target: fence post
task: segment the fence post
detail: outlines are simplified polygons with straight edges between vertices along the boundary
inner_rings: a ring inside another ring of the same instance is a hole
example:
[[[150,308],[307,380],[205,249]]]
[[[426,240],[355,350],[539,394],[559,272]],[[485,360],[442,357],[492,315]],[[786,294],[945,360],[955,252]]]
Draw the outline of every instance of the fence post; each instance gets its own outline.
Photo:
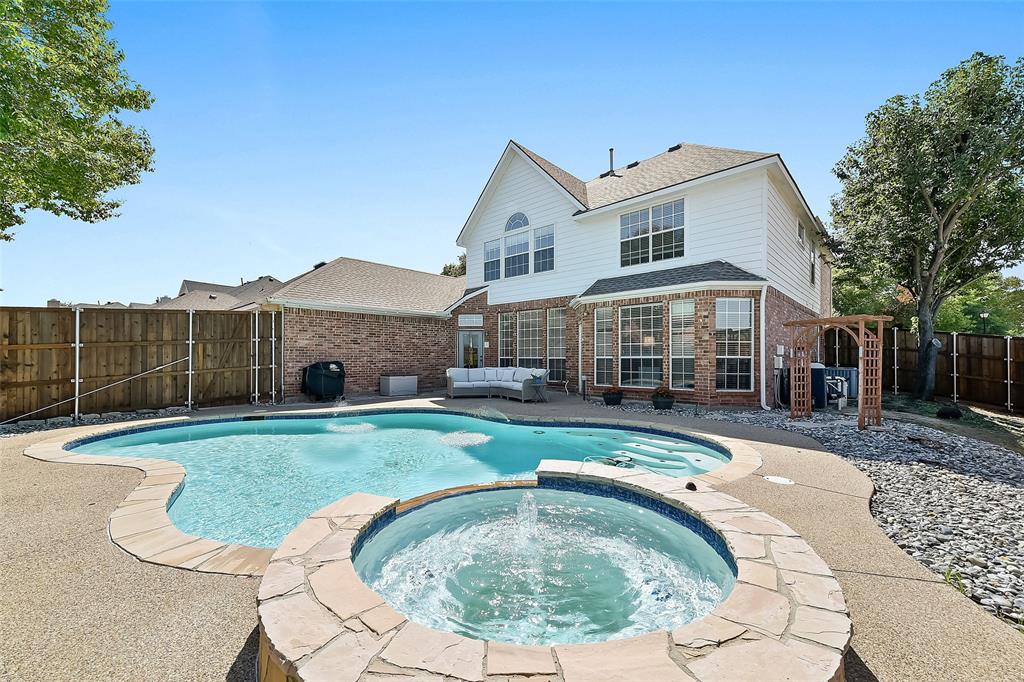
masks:
[[[271,310],[271,366],[271,403],[276,404],[276,321],[276,313]]]
[[[187,401],[186,408],[191,411],[193,408],[193,359],[194,337],[193,326],[194,328],[194,310],[188,309],[188,324],[189,328],[188,335],[188,369],[187,374],[188,380]]]
[[[80,350],[81,346],[80,339],[80,331],[81,327],[80,322],[80,307],[75,307],[74,311],[75,325],[75,338],[74,342],[75,354],[74,368],[75,373],[74,380],[74,407],[73,420],[76,422],[80,420],[80,385],[81,381],[80,374]]]
[[[253,340],[253,346],[251,347],[253,354],[254,387],[253,404],[258,405],[259,401],[259,317],[260,313],[258,309],[254,313]]]
[[[837,368],[840,366],[839,353],[840,340],[839,333],[839,329],[837,328],[833,331],[835,331],[835,365]]]
[[[953,393],[952,398],[954,403],[958,402],[958,332],[952,332],[952,353],[951,351],[952,365]]]
[[[1006,336],[1006,372],[1007,398],[1006,403],[1008,412],[1012,413],[1013,409],[1012,398],[1011,346],[1012,336]]]
[[[894,376],[893,391],[894,395],[898,395],[898,327],[893,327],[893,345],[894,367],[893,366]]]

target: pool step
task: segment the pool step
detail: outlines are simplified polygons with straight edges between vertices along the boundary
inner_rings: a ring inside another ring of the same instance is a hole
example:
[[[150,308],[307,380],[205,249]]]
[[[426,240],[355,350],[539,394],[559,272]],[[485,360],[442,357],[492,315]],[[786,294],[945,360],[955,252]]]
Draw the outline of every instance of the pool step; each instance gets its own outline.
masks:
[[[623,444],[623,447],[628,449],[628,453],[678,462],[690,462],[696,453],[674,451],[665,449],[642,443],[627,442]]]
[[[629,457],[633,463],[650,468],[655,468],[677,470],[692,470],[693,468],[688,462],[667,460],[627,451],[621,450],[613,454]]]
[[[690,452],[699,451],[700,446],[695,443],[691,443],[665,440],[640,436],[634,436],[634,439],[648,445],[655,446],[662,449],[676,451]]]

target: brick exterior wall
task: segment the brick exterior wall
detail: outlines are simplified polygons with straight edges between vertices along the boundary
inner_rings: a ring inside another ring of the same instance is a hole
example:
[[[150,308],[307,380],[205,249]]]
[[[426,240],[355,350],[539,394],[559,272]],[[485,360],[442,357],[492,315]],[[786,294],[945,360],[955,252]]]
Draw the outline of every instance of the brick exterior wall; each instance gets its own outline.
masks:
[[[789,321],[820,317],[817,313],[799,304],[772,287],[767,290],[765,315],[767,323],[765,332],[767,361],[766,366],[766,393],[767,401],[770,406],[776,407],[775,395],[776,373],[774,369],[774,359],[779,345],[783,346],[783,366],[789,368],[789,359],[788,355],[791,343],[792,331],[782,325]],[[817,360],[817,353],[813,359]]]
[[[345,363],[347,395],[373,394],[379,392],[379,377],[383,374],[417,375],[420,390],[438,389],[446,385],[445,370],[453,365],[455,360],[454,321],[437,318],[388,316],[336,311],[284,308],[284,388],[287,399],[301,396],[301,369],[317,361],[341,360]]]
[[[313,362],[339,359],[346,363],[346,394],[353,395],[377,393],[380,374],[416,374],[422,391],[445,387],[445,370],[455,365],[459,315],[483,315],[484,366],[498,366],[499,341],[498,322],[500,313],[543,310],[542,346],[547,356],[547,309],[565,309],[566,376],[570,391],[578,391],[577,378],[580,368],[578,327],[582,322],[582,370],[592,394],[599,394],[605,387],[594,386],[594,309],[600,307],[613,307],[613,372],[617,382],[619,375],[619,306],[663,303],[663,374],[667,384],[670,368],[670,301],[694,298],[695,322],[695,389],[673,391],[678,400],[706,405],[733,405],[754,407],[760,405],[760,290],[705,290],[671,295],[621,299],[569,308],[570,296],[489,306],[486,292],[471,298],[454,310],[450,319],[386,316],[342,312],[285,308],[285,394],[291,399],[300,395],[301,368]],[[715,300],[720,297],[753,299],[754,325],[753,385],[750,391],[720,391],[715,386]],[[818,316],[769,286],[766,301],[766,392],[769,405],[774,403],[774,382],[773,359],[777,344],[789,347],[790,331],[782,326],[784,321]],[[647,399],[654,389],[625,388],[626,397]],[[512,337],[513,356],[518,357],[515,335]],[[461,327],[464,331],[481,327]]]

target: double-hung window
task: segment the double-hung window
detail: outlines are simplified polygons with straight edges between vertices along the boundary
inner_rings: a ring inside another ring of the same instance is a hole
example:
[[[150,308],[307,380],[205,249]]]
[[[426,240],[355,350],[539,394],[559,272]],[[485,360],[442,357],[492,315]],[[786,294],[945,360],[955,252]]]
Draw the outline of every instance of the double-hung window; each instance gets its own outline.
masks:
[[[716,300],[715,330],[716,352],[716,387],[720,390],[734,390],[747,391],[752,390],[753,382],[753,300],[748,298],[720,298]]]
[[[694,300],[690,299],[671,301],[670,308],[670,329],[671,389],[693,389],[695,375]]]
[[[530,234],[528,230],[504,238],[505,260],[505,267],[504,276],[508,278],[528,274],[530,266]]]
[[[649,209],[643,209],[620,215],[620,263],[622,267],[650,262],[650,214]]]
[[[501,262],[501,240],[498,239],[490,241],[484,243],[484,281],[492,281],[500,278]]]
[[[534,272],[536,273],[554,270],[554,225],[549,225],[544,227],[538,228],[533,231],[534,247]]]
[[[566,327],[566,310],[561,308],[547,310],[547,353],[548,381],[566,381],[566,341],[565,337]]]
[[[620,266],[627,266],[680,257],[684,256],[684,227],[685,199],[680,199],[620,215]]]
[[[543,369],[544,364],[543,333],[544,329],[543,325],[542,310],[518,312],[518,325],[517,348],[518,353],[517,366],[527,368]]]
[[[620,307],[620,385],[632,387],[658,387],[662,382],[663,330],[662,326],[663,308],[662,303]]]
[[[810,281],[810,285],[814,286],[816,282],[816,264],[817,258],[814,249],[812,248],[809,255]]]
[[[595,309],[595,374],[594,379],[595,385],[608,386],[614,384],[613,358],[613,309],[608,307]]]
[[[680,257],[684,256],[684,199],[674,201],[652,207],[651,212],[651,260],[656,261]]]
[[[514,345],[514,340],[516,332],[516,317],[515,313],[500,313],[498,331],[499,363],[499,367],[509,367],[514,366],[515,362]]]

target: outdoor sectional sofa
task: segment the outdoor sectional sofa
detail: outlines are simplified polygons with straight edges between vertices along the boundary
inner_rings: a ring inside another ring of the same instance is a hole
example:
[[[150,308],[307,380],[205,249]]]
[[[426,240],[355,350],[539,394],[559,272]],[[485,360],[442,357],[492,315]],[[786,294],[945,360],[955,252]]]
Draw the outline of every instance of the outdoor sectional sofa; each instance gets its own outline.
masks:
[[[475,396],[516,398],[522,401],[543,398],[542,390],[547,377],[547,370],[516,367],[502,368],[450,368],[446,371],[447,377],[447,393],[450,398]]]

